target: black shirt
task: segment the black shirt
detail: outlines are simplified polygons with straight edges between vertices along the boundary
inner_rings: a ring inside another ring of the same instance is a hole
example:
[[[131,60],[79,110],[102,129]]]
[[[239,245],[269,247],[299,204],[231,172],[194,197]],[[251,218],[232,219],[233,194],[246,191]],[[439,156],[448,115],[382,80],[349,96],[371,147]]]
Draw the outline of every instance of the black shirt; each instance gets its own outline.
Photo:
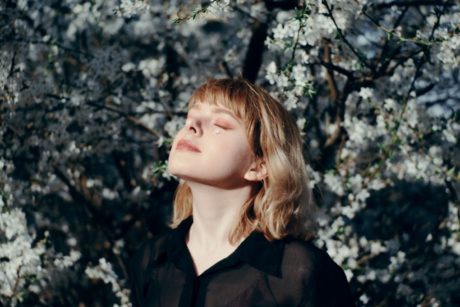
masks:
[[[196,275],[192,259],[186,244],[185,239],[192,222],[191,218],[183,221],[177,228],[144,243],[130,262],[131,299],[134,307],[145,306],[180,307],[201,306],[206,307],[229,306],[261,306],[265,307],[278,306],[354,306],[348,283],[342,269],[323,251],[315,247],[312,243],[290,238],[272,241],[267,241],[262,233],[254,231],[244,240],[232,254],[215,264],[200,275]]]

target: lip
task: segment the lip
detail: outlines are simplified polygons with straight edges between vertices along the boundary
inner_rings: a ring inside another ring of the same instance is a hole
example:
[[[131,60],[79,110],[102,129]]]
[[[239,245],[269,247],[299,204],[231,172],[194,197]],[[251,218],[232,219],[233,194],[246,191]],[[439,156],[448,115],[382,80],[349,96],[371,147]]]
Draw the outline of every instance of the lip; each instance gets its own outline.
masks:
[[[182,139],[184,140],[180,140],[176,146],[176,149],[179,150],[183,150],[197,152],[201,152],[199,149],[190,142],[186,140]]]

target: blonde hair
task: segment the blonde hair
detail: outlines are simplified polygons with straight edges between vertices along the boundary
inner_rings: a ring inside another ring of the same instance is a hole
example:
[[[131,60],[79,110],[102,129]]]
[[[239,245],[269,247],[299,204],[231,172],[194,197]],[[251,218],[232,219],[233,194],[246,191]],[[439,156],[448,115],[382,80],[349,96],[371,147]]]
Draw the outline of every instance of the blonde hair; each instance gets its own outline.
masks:
[[[305,161],[303,156],[302,141],[299,130],[294,119],[283,106],[261,87],[241,79],[211,79],[197,89],[193,94],[189,102],[189,109],[198,102],[204,102],[214,105],[219,105],[229,109],[243,121],[251,148],[256,156],[264,159],[268,173],[266,178],[255,187],[253,195],[243,204],[240,219],[230,236],[229,241],[234,243],[253,230],[257,230],[263,233],[268,240],[279,239],[289,235],[304,239],[310,239],[314,236],[316,224],[314,222],[316,208],[311,198]],[[185,181],[181,181],[176,190],[174,201],[173,214],[171,226],[175,228],[185,219],[192,215],[192,192]]]

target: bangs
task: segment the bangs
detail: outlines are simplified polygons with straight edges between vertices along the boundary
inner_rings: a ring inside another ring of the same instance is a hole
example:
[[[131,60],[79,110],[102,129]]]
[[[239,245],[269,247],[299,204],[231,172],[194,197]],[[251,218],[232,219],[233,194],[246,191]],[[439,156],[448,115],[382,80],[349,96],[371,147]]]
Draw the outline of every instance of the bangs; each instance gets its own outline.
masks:
[[[250,118],[254,118],[256,110],[256,105],[252,104],[252,107],[250,106],[247,85],[243,82],[239,82],[236,80],[210,80],[198,88],[191,97],[189,103],[189,109],[197,103],[207,103],[211,105],[223,107],[229,109],[232,113],[246,124]]]
[[[238,80],[224,79],[220,80],[212,79],[201,86],[194,92],[189,101],[188,107],[189,111],[196,103],[207,103],[211,105],[223,107],[229,109],[237,118],[241,120],[245,128],[247,137],[253,140],[251,145],[254,152],[261,157],[260,140],[259,142],[260,132],[260,115],[259,106],[260,100],[257,94],[247,82],[243,80]]]

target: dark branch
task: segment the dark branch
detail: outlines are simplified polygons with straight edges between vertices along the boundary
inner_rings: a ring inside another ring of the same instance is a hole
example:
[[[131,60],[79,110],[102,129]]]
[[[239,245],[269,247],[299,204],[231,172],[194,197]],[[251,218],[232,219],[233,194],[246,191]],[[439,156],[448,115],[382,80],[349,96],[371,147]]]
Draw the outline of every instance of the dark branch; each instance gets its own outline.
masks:
[[[255,23],[253,31],[252,36],[249,43],[244,62],[243,66],[243,70],[242,74],[244,78],[250,81],[254,82],[256,79],[262,63],[263,54],[265,49],[265,42],[268,32],[268,28],[266,23]]]
[[[353,77],[353,73],[350,71],[342,67],[329,62],[325,62],[324,60],[320,60],[320,64],[329,70],[332,70],[348,77],[351,78]]]
[[[347,39],[338,25],[333,15],[332,8],[331,8],[326,0],[321,1],[326,8],[329,16],[333,22],[340,37],[345,44],[349,47],[352,52],[360,61],[363,64],[372,71],[374,71],[374,70],[369,64],[366,60],[353,46]]]
[[[420,5],[429,6],[456,6],[455,1],[449,1],[429,0],[416,0],[412,1],[394,1],[386,3],[382,3],[371,5],[372,6],[376,8],[385,8],[395,6],[403,7],[414,6],[422,6]]]
[[[120,110],[112,106],[92,101],[88,101],[87,104],[101,109],[106,109],[106,110],[114,112],[125,118],[139,128],[157,137],[161,137],[161,134],[155,130],[147,126],[147,125],[137,118],[128,114],[127,114]]]
[[[295,8],[299,5],[299,1],[297,0],[275,1],[277,0],[265,0],[265,5],[268,10],[271,11],[275,9],[290,10],[294,9]]]
[[[99,200],[96,199],[89,194],[88,191],[82,191],[73,185],[71,181],[60,166],[54,166],[54,172],[59,179],[68,187],[71,196],[76,204],[82,204],[84,208],[84,211],[88,218],[104,235],[106,239],[110,242],[111,246],[115,245],[116,236],[113,232],[113,225],[110,223],[111,219],[105,215],[97,208]],[[123,261],[118,254],[114,254],[123,272],[125,278],[128,277],[127,269]],[[81,181],[86,180],[83,176],[78,180],[82,183]],[[84,186],[80,184],[80,188],[84,188]]]

